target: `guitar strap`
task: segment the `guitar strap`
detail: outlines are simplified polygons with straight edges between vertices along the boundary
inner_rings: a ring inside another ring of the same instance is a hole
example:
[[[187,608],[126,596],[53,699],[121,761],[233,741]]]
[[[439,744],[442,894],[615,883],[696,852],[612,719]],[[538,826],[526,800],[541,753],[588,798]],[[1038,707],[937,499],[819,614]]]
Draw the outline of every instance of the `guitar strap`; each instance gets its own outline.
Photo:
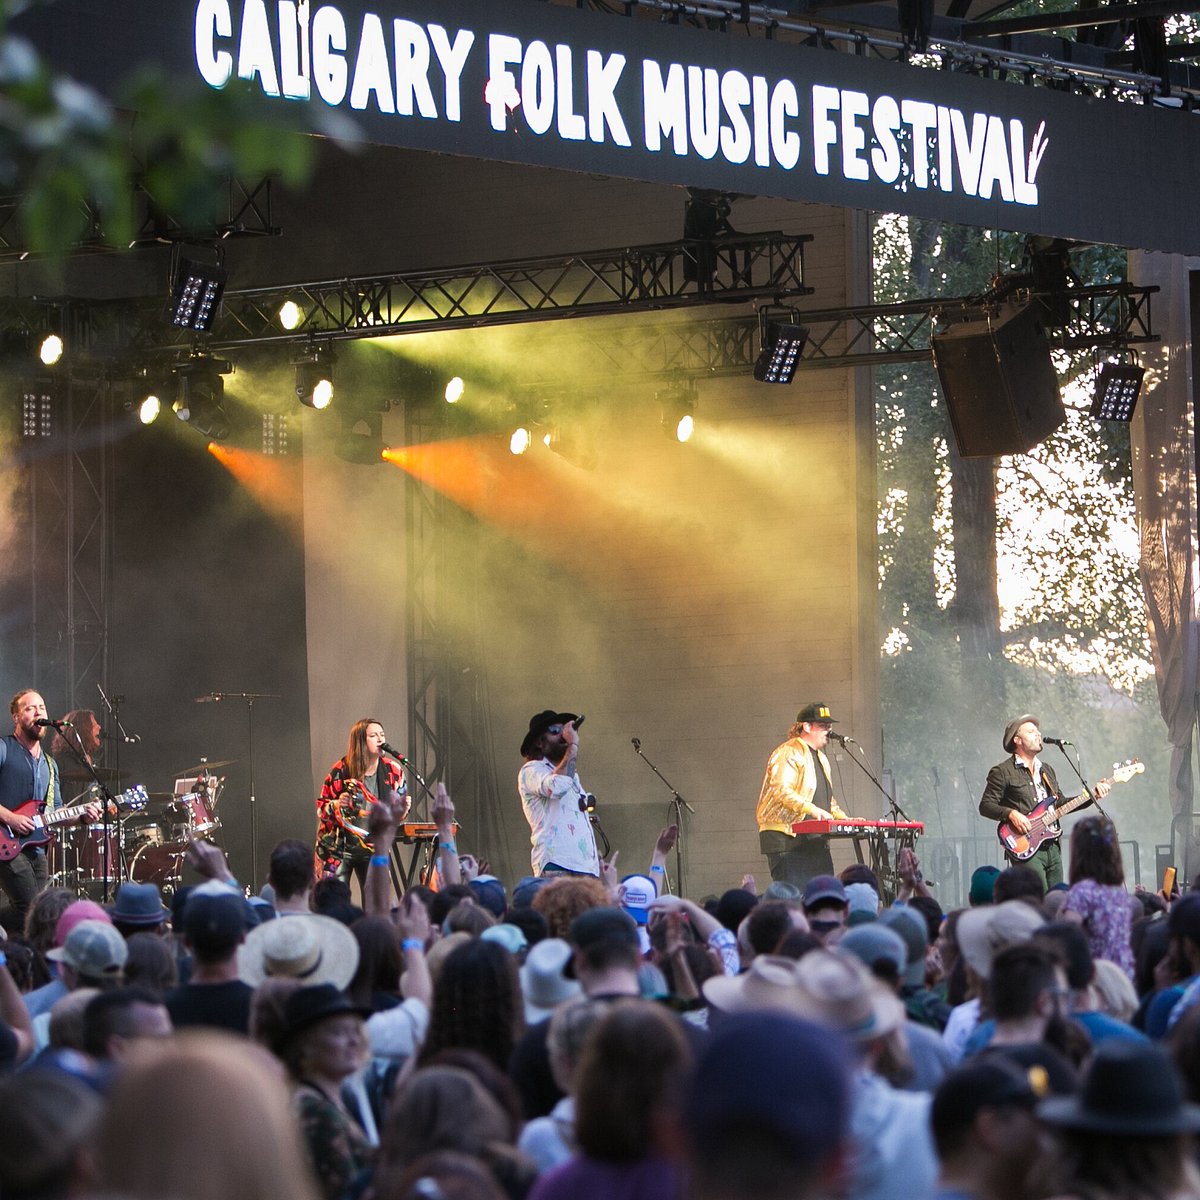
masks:
[[[57,800],[55,793],[55,772],[53,766],[53,761],[47,756],[44,757],[49,771],[49,781],[46,799],[44,806],[44,812],[48,814],[53,812],[56,806]]]

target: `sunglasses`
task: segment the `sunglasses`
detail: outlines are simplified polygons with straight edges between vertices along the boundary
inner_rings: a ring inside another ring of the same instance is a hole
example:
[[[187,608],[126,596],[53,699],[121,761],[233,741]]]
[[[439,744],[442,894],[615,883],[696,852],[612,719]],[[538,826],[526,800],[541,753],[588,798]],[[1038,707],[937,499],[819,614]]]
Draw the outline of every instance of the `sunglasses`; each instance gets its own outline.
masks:
[[[564,726],[561,724],[554,724],[547,727],[547,732],[554,735],[557,735],[562,733]]]

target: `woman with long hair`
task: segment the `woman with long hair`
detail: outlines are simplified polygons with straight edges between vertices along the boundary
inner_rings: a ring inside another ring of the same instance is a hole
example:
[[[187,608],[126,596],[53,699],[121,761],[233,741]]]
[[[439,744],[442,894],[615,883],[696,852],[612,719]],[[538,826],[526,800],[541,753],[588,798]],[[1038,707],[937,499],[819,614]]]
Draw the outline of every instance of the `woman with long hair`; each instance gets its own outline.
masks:
[[[382,724],[375,718],[363,718],[351,726],[346,754],[333,765],[322,786],[317,805],[319,824],[316,846],[319,874],[323,877],[335,876],[349,883],[352,875],[358,879],[360,888],[364,885],[371,852],[367,831],[367,814],[371,805],[384,798],[391,803],[403,800],[403,815],[408,814],[409,802],[401,764],[383,749],[387,739]]]
[[[425,1065],[441,1050],[451,1048],[477,1050],[503,1070],[507,1070],[517,1039],[524,1030],[522,997],[516,964],[511,954],[495,942],[473,938],[460,945],[447,956],[435,980],[430,1025],[420,1055],[420,1065]]]
[[[1129,895],[1125,887],[1125,877],[1117,831],[1112,821],[1105,816],[1097,815],[1082,819],[1073,828],[1070,836],[1069,875],[1070,888],[1060,918],[1078,922],[1083,926],[1093,958],[1113,961],[1133,980],[1135,965],[1131,944],[1132,909]]]

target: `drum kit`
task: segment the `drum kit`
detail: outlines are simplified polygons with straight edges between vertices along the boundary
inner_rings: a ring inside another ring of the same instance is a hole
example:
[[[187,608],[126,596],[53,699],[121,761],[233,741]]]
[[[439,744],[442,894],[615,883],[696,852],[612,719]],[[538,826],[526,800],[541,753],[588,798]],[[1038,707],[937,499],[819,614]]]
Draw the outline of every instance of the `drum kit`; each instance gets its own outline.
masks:
[[[152,805],[118,823],[96,824],[61,830],[51,847],[51,884],[72,888],[81,894],[94,895],[110,891],[123,879],[155,883],[166,897],[181,884],[183,861],[190,840],[215,840],[222,823],[217,810],[226,779],[214,773],[234,761],[201,762],[179,773],[171,792],[149,792]],[[97,795],[94,787],[72,800],[72,804],[84,804]]]

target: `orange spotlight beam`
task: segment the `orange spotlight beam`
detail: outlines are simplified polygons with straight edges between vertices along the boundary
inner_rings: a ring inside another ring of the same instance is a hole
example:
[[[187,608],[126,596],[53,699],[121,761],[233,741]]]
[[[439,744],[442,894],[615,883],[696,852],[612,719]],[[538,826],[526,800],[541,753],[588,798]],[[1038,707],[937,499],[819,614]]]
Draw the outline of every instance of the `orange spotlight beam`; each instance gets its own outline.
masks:
[[[291,528],[299,536],[303,527],[303,500],[300,460],[284,456],[277,457],[228,446],[217,442],[209,442],[207,449],[245,489],[266,512]]]

